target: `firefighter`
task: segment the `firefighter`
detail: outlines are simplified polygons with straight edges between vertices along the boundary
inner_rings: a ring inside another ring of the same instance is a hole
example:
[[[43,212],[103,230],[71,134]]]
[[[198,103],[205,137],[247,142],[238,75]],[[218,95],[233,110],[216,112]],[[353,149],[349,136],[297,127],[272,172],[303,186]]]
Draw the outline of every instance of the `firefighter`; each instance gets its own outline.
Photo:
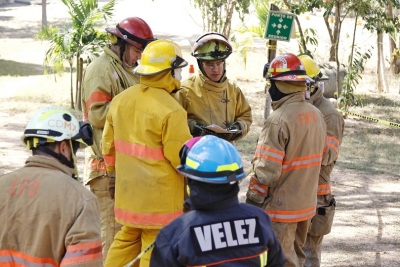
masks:
[[[186,122],[187,118],[185,110],[180,106],[170,94],[174,90],[180,87],[181,69],[189,64],[182,58],[179,46],[171,41],[167,40],[157,40],[150,43],[144,50],[140,64],[134,69],[134,73],[140,76],[140,84],[129,88],[117,96],[112,100],[106,120],[103,136],[103,152],[108,174],[115,181],[115,215],[117,222],[123,225],[121,230],[117,233],[108,254],[105,267],[123,266],[139,255],[141,251],[154,241],[159,230],[181,214],[185,194],[184,178],[175,169],[179,164],[179,151],[182,146],[191,136]],[[140,267],[149,266],[150,253],[146,253],[140,260]],[[111,182],[110,193],[114,189]]]
[[[177,168],[179,172],[188,178],[188,183],[190,190],[190,201],[192,210],[179,217],[161,230],[157,237],[151,258],[150,266],[154,267],[163,266],[228,266],[273,266],[280,267],[284,266],[285,258],[278,240],[271,228],[271,222],[269,217],[262,209],[243,203],[239,203],[238,197],[239,187],[238,182],[246,177],[238,151],[231,143],[215,136],[208,135],[201,137],[196,137],[188,141],[182,148],[180,152],[181,165]]]
[[[320,169],[326,134],[326,127],[323,116],[317,108],[306,102],[305,97],[307,82],[312,82],[311,78],[307,76],[303,65],[297,56],[291,53],[285,53],[272,60],[268,70],[268,77],[271,84],[269,91],[272,101],[273,112],[267,117],[259,137],[254,157],[252,161],[254,173],[250,174],[250,181],[246,197],[247,203],[262,207],[271,218],[273,228],[282,246],[286,259],[286,267],[292,267],[304,266],[305,256],[301,248],[305,242],[311,219],[315,214],[317,199],[318,176]]]
[[[143,50],[149,42],[154,40],[152,31],[146,22],[140,18],[136,17],[130,17],[121,21],[114,27],[106,28],[111,45],[105,47],[101,56],[88,65],[83,78],[82,89],[82,107],[84,120],[88,122],[93,126],[94,140],[94,144],[86,149],[85,158],[85,169],[84,182],[97,197],[99,202],[102,227],[102,237],[103,257],[105,261],[107,253],[116,233],[120,230],[120,225],[116,223],[114,215],[114,202],[110,197],[108,191],[108,184],[110,179],[106,174],[106,170],[101,150],[101,140],[106,116],[109,106],[110,101],[117,95],[127,88],[139,83],[139,77],[132,73],[133,68],[137,66],[137,62],[140,58]]]
[[[28,149],[32,150],[32,156],[26,160],[25,166],[0,178],[0,266],[63,266],[102,267],[100,224],[100,215],[95,195],[89,191],[76,180],[76,154],[79,147],[84,147],[93,143],[92,130],[89,124],[80,122],[68,111],[62,108],[54,106],[47,106],[37,111],[27,125],[22,138]]]
[[[210,32],[200,36],[194,45],[192,55],[196,58],[200,72],[191,76],[182,82],[182,88],[175,93],[175,98],[184,108],[187,112],[190,131],[193,136],[201,136],[209,134],[215,135],[232,142],[241,139],[249,132],[252,121],[251,107],[239,87],[232,81],[226,77],[226,60],[232,52],[232,47],[224,35],[214,32]],[[220,133],[206,127],[210,125],[216,125],[226,130],[229,130]]]
[[[344,129],[344,121],[343,117],[338,110],[334,107],[330,101],[323,96],[324,90],[323,81],[330,78],[323,75],[315,61],[309,55],[300,55],[299,58],[305,67],[307,73],[315,82],[311,83],[309,87],[310,97],[308,101],[320,110],[324,117],[327,128],[327,133],[319,178],[317,194],[317,208],[316,213],[311,222],[311,228],[307,235],[307,239],[303,248],[307,258],[304,267],[319,267],[321,262],[321,251],[323,236],[330,233],[335,211],[336,201],[331,190],[330,175],[333,169],[339,154],[339,150],[342,140]]]

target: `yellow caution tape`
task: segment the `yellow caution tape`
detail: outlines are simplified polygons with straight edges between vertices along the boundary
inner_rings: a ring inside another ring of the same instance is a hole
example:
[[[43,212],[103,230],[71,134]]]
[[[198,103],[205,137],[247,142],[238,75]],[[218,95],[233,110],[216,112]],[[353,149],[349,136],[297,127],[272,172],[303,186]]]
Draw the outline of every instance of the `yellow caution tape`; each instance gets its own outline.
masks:
[[[391,122],[375,118],[370,117],[368,116],[362,115],[347,111],[342,111],[344,110],[336,109],[339,111],[343,113],[349,114],[350,115],[355,116],[371,121],[382,124],[383,125],[387,126],[391,126],[400,128],[400,124],[398,123]]]

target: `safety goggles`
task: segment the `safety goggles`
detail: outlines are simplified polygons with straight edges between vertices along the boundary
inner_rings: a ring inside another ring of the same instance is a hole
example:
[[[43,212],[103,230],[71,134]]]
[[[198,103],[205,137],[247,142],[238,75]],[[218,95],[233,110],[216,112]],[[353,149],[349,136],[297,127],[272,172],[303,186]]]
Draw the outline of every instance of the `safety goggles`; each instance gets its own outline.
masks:
[[[76,140],[80,139],[86,144],[89,146],[93,145],[93,134],[92,127],[89,123],[81,121],[79,123],[80,126],[79,131],[76,135],[71,138],[71,140]]]

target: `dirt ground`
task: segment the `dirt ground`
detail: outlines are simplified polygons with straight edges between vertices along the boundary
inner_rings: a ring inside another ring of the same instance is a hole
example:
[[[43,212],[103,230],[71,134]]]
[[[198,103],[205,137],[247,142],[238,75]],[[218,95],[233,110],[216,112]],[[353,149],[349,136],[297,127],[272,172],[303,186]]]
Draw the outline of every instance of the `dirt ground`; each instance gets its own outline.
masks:
[[[399,219],[400,211],[400,177],[384,174],[372,174],[367,172],[337,168],[332,172],[333,190],[337,200],[337,207],[335,219],[331,233],[325,237],[322,256],[322,266],[331,267],[359,266],[380,267],[393,267],[400,266],[400,223]],[[57,78],[57,82],[51,77],[42,75],[42,63],[45,49],[44,45],[37,41],[33,41],[32,37],[40,26],[40,6],[28,6],[17,4],[0,6],[0,64],[11,61],[16,67],[30,65],[32,73],[24,76],[18,76],[5,72],[0,74],[0,175],[7,173],[21,166],[29,153],[20,142],[20,137],[28,120],[35,110],[42,105],[49,102],[62,103],[68,99],[69,76],[65,75]],[[241,88],[246,88],[245,92],[257,112],[253,115],[255,120],[261,122],[263,105],[260,106],[260,98],[264,97],[261,73],[265,51],[263,47],[258,47],[249,54],[248,62],[258,62],[259,64],[249,64],[244,72],[242,62],[234,54],[228,66],[231,75],[235,77]],[[61,7],[49,5],[48,20],[61,24],[67,14],[55,12]],[[357,125],[357,121],[347,118],[345,134]],[[12,103],[15,95],[26,100],[25,104],[17,107]],[[52,86],[51,93],[45,96],[34,89]],[[244,181],[241,185],[240,199],[244,200],[248,181]],[[243,155],[245,168],[249,168],[252,155]],[[79,152],[78,159],[80,173],[82,173],[83,152]],[[190,47],[184,47],[184,57],[189,58]],[[281,45],[282,49],[290,49],[291,43]],[[373,90],[366,84],[361,84],[367,92]],[[258,133],[261,127],[254,127],[252,131]],[[327,46],[322,37],[320,47]],[[324,58],[326,54],[320,53],[320,59]],[[316,23],[311,20],[304,23]],[[398,88],[391,89],[397,93]],[[364,35],[366,39],[372,37]],[[194,31],[193,36],[198,35]],[[188,38],[190,44],[192,39]]]

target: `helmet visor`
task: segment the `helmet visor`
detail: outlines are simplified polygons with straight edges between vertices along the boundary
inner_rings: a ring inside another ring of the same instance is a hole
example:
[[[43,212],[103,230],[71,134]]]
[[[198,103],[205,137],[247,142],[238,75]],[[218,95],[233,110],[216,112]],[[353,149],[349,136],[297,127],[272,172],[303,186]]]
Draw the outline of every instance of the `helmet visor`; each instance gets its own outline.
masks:
[[[80,141],[88,146],[94,145],[93,144],[93,134],[92,127],[89,123],[81,121],[79,123],[80,127],[79,131],[76,135],[71,138],[71,140],[75,140]],[[80,139],[82,140],[79,140]]]

